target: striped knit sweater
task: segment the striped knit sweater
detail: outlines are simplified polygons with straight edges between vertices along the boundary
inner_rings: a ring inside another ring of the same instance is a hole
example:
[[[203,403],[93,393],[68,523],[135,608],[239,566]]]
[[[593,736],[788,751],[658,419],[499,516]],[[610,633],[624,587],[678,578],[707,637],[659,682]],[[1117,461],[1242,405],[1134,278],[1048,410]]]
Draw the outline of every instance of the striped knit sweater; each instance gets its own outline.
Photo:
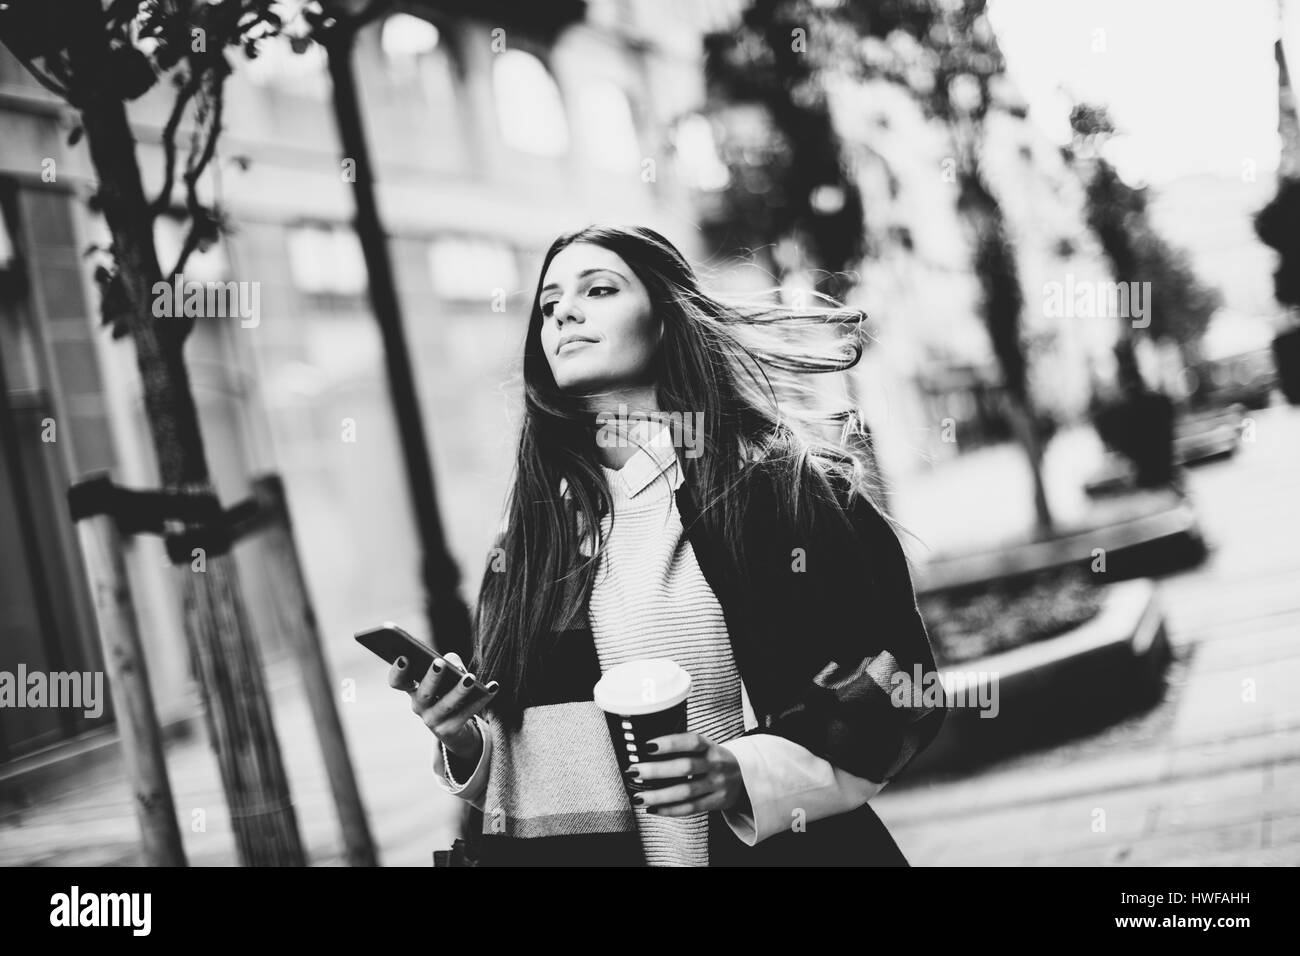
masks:
[[[687,729],[720,744],[742,735],[745,729],[740,680],[721,607],[701,572],[676,509],[673,492],[683,478],[673,447],[650,445],[636,453],[620,470],[602,468],[611,494],[611,512],[602,518],[602,538],[606,543],[590,594],[589,619],[602,672],[620,663],[641,658],[671,657],[691,675],[693,684],[687,710]],[[682,817],[659,816],[639,807],[636,819],[649,866],[708,866],[708,812]]]

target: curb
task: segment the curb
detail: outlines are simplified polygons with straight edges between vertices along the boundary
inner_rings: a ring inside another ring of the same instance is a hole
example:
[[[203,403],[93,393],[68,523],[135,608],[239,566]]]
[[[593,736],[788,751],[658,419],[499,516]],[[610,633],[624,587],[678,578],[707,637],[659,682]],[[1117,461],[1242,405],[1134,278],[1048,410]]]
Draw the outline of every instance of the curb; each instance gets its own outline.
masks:
[[[1172,653],[1155,583],[1142,577],[1108,586],[1100,612],[1091,620],[1058,636],[940,670],[940,677],[952,705],[938,738],[907,767],[909,776],[941,771],[966,771],[998,758],[1102,726],[1157,701],[1163,690],[1165,671]]]
[[[81,775],[115,764],[120,767],[124,759],[119,731],[115,723],[18,757],[0,766],[0,808],[31,805],[36,794]],[[187,741],[206,733],[205,715],[198,688],[194,685],[189,702],[178,705],[172,713],[159,716],[160,732],[164,746],[177,741]],[[270,692],[294,691],[295,674],[286,658],[282,655],[264,660],[264,676]]]
[[[36,794],[81,774],[90,772],[115,764],[120,765],[123,759],[120,735],[115,726],[108,726],[19,757],[0,768],[0,806],[30,806]],[[202,714],[186,713],[162,720],[160,728],[164,744],[189,739],[201,732]]]
[[[1081,567],[1097,580],[1115,582],[1194,566],[1206,557],[1208,550],[1195,514],[1188,500],[1180,497],[1166,508],[1114,524],[1077,530],[1045,541],[1014,542],[991,550],[934,559],[921,566],[916,573],[916,591],[919,596],[939,591],[961,589],[1073,565]],[[1096,549],[1104,550],[1108,569],[1103,573],[1090,572]]]

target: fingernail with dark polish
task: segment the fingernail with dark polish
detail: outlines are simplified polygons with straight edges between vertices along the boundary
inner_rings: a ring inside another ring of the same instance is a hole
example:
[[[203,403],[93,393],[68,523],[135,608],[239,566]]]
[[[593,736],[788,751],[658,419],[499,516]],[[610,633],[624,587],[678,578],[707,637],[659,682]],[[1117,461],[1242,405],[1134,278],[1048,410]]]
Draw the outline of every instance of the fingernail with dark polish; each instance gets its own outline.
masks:
[[[656,753],[659,749],[659,745],[655,743],[649,743],[645,745],[645,749],[647,753]]]
[[[639,806],[644,805],[644,798],[638,795],[632,797],[632,801],[634,805]]]
[[[468,688],[474,685],[474,676],[471,674],[467,674],[462,681],[462,686]]]
[[[399,656],[395,662],[399,669],[405,669],[407,666],[407,661],[405,657]]]
[[[495,693],[500,687],[499,682],[491,681],[486,686],[489,692]]]

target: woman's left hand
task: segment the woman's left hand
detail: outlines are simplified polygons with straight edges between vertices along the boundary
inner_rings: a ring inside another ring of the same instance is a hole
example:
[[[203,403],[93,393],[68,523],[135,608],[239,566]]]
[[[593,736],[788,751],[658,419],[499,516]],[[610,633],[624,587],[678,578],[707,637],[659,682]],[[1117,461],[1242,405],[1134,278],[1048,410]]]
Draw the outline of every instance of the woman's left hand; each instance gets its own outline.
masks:
[[[691,780],[661,788],[640,791],[633,799],[634,804],[646,807],[650,812],[664,816],[684,816],[705,811],[730,809],[738,806],[747,808],[749,803],[737,758],[728,750],[697,733],[685,733],[654,738],[646,743],[655,745],[656,760],[642,760],[627,772],[636,775],[652,787],[659,780],[692,776]]]

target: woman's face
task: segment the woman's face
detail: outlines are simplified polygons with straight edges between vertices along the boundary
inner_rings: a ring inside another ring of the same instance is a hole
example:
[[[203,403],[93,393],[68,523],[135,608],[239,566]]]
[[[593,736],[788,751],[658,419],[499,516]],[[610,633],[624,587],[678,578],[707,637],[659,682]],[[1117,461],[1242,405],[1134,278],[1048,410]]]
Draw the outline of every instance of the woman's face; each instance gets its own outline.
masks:
[[[654,317],[647,289],[619,255],[596,244],[577,242],[564,248],[552,258],[545,274],[539,300],[543,321],[541,343],[558,387],[565,391],[592,392],[646,383],[661,334],[660,325]]]

